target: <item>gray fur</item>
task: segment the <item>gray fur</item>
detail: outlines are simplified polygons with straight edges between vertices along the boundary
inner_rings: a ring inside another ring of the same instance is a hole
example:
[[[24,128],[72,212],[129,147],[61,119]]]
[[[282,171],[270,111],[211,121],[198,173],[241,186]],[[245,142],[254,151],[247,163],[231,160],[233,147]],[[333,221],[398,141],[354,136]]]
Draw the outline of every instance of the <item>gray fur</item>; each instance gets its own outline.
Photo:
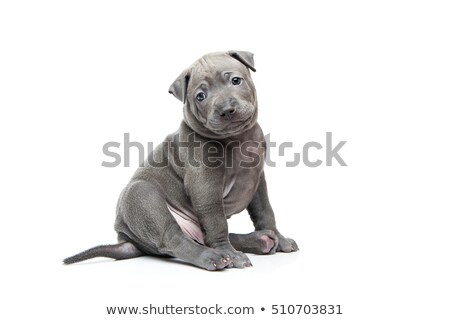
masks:
[[[161,168],[152,167],[149,163],[138,169],[119,197],[115,227],[121,244],[115,246],[97,247],[67,259],[63,263],[73,263],[97,256],[104,256],[119,259],[130,258],[145,254],[177,257],[196,266],[210,270],[218,270],[231,267],[243,268],[252,265],[249,259],[243,252],[270,254],[276,251],[289,252],[299,250],[295,242],[282,236],[276,226],[274,214],[269,201],[263,169],[265,150],[264,134],[257,122],[257,102],[256,91],[248,69],[255,71],[252,53],[240,51],[214,53],[203,56],[181,74],[170,87],[169,92],[184,103],[184,119],[177,132],[166,137],[166,141],[180,147],[180,141],[188,141],[193,134],[197,142],[223,148],[222,160],[233,160],[231,168],[223,164],[215,167],[205,165],[206,157],[201,148],[195,148],[194,158],[203,161],[199,167],[188,163],[188,148],[178,148],[179,158],[185,160],[186,166],[177,165],[173,149],[165,150],[161,144],[148,157],[156,162],[168,161],[169,166]],[[203,236],[204,245],[186,236],[167,206],[188,213],[197,219]],[[248,210],[256,231],[246,235],[229,234],[226,218],[245,209]],[[239,164],[245,160],[243,154],[229,145],[230,141],[241,143],[252,141],[260,144],[253,152],[262,160],[250,168],[244,168]],[[200,90],[204,92],[207,98],[200,102],[195,98]],[[242,84],[236,85],[231,82],[233,77],[243,78]],[[124,243],[132,244],[133,249],[127,251],[123,249]]]

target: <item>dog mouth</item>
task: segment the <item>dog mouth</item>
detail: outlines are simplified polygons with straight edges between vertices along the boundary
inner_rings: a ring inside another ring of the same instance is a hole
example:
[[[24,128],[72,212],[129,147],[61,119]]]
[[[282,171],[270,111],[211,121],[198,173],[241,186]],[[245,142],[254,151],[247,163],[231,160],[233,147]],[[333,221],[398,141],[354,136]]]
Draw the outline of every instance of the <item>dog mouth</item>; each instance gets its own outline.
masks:
[[[256,114],[256,112],[252,112],[252,113],[242,119],[236,120],[231,121],[224,126],[225,127],[218,128],[210,127],[209,129],[215,133],[221,135],[237,134],[244,131],[249,128],[250,128],[253,123],[254,118]]]

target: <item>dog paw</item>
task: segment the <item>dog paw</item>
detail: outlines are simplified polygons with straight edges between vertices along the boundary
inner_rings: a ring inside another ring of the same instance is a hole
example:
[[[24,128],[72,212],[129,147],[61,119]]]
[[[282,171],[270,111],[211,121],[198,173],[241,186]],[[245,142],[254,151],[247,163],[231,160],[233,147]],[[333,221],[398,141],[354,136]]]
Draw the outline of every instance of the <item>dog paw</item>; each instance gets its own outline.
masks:
[[[278,246],[278,238],[275,232],[271,230],[259,230],[248,234],[230,234],[229,238],[232,245],[235,249],[243,252],[257,254],[271,254],[275,253]]]
[[[252,264],[250,260],[245,253],[238,251],[232,250],[235,252],[231,255],[232,259],[232,263],[233,267],[238,268],[252,267]]]
[[[203,252],[200,256],[199,260],[197,265],[207,270],[212,271],[221,270],[229,266],[233,261],[230,255],[225,252],[208,248],[203,251]]]
[[[291,252],[298,251],[299,249],[298,245],[296,243],[293,239],[282,237],[284,236],[279,236],[279,241],[277,249],[278,252]]]
[[[254,239],[256,246],[255,245],[256,250],[251,253],[260,254],[273,254],[275,253],[279,243],[278,237],[276,235],[274,231],[270,230],[259,230],[261,231],[256,231],[250,235],[255,238]]]
[[[218,248],[214,248],[220,252],[224,252],[222,254],[231,258],[231,263],[226,267],[230,268],[232,267],[236,268],[240,268],[251,267],[252,265],[251,261],[250,260],[245,253],[235,250],[231,245],[226,247]]]

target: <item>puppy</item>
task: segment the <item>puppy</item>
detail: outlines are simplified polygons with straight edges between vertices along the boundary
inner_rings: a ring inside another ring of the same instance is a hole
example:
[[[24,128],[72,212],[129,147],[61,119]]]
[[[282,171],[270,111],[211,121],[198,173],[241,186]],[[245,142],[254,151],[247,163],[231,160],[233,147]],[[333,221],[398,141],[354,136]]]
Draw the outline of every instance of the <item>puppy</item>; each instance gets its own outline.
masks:
[[[117,206],[115,228],[118,234],[118,244],[95,247],[63,260],[68,264],[100,256],[118,259],[125,259],[146,255],[158,255],[176,257],[206,270],[219,270],[232,267],[239,268],[250,267],[251,263],[245,252],[257,254],[272,254],[277,251],[290,252],[299,250],[295,241],[284,237],[277,229],[274,214],[269,201],[263,168],[265,152],[264,134],[257,122],[258,113],[256,92],[249,70],[255,71],[252,53],[240,51],[209,53],[198,60],[182,73],[169,88],[169,92],[184,104],[184,120],[177,131],[171,135],[150,154],[145,164],[139,168],[121,194]],[[227,218],[244,210],[248,211],[255,228],[255,232],[244,234],[228,234]]]

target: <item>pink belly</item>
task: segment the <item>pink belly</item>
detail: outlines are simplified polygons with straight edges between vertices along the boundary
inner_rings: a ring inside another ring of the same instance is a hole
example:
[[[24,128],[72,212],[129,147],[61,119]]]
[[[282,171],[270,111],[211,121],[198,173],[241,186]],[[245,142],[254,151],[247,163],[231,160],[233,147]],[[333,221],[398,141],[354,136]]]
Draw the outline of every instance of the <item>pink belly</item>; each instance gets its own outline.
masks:
[[[179,210],[175,208],[168,204],[167,203],[167,207],[185,235],[191,239],[201,244],[204,244],[204,238],[200,226],[198,219],[191,212]]]

